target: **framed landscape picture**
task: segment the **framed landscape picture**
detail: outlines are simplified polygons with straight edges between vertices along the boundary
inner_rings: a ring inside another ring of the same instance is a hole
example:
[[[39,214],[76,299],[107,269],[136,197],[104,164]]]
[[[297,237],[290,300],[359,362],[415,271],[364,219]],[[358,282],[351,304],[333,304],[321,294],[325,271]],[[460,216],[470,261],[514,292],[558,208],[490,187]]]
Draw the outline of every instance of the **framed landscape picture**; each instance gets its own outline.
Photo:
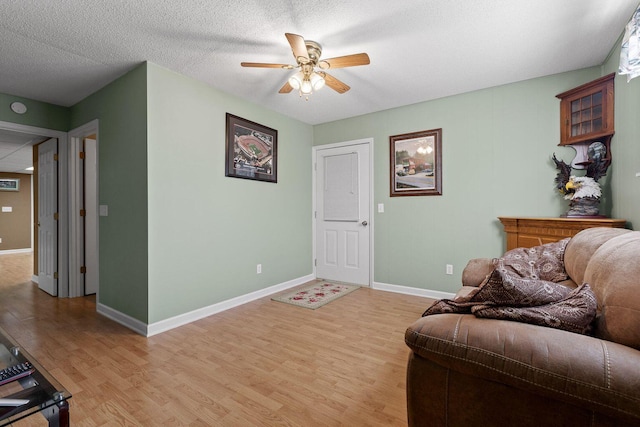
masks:
[[[277,131],[267,127],[231,114],[226,113],[226,153],[225,176],[277,183]]]
[[[399,135],[390,136],[390,196],[417,196],[442,195],[442,164],[441,147],[442,129],[429,130]]]
[[[8,178],[0,178],[0,191],[19,191],[19,189],[20,179]]]

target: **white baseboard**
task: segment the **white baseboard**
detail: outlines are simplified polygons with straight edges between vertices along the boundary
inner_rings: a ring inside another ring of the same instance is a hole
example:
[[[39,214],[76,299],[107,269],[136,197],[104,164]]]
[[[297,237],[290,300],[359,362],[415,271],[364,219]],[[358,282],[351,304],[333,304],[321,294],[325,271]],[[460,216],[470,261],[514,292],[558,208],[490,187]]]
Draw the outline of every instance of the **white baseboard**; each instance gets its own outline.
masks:
[[[285,290],[306,283],[315,279],[315,275],[311,274],[247,294],[243,295],[167,319],[148,325],[138,320],[102,304],[97,304],[97,312],[144,336],[149,337],[178,327],[212,315]]]
[[[128,328],[141,335],[149,337],[233,308],[247,303],[288,289],[316,279],[312,274],[243,295],[167,319],[151,324],[147,324],[102,304],[98,303],[97,308],[98,313]],[[456,294],[444,292],[375,282],[372,285],[372,289],[436,299],[453,298]]]
[[[96,311],[100,314],[122,325],[143,336],[147,336],[147,324],[139,320],[115,310],[110,307],[103,304],[97,303],[96,306]]]
[[[374,282],[372,285],[372,289],[417,296],[430,298],[433,299],[450,299],[454,297],[456,293],[451,293],[426,289],[402,286],[398,285],[387,284],[378,282]]]
[[[31,253],[33,249],[29,248],[25,248],[23,249],[18,249],[4,250],[0,250],[0,255],[12,254],[27,253]]]

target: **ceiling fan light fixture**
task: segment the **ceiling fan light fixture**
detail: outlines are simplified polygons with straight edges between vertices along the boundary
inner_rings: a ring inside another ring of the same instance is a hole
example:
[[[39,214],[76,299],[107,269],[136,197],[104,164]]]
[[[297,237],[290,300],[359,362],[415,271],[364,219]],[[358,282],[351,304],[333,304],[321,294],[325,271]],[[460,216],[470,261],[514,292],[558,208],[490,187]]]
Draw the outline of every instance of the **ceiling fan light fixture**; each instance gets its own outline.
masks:
[[[304,74],[300,71],[295,74],[288,79],[288,81],[291,87],[296,90],[300,90],[303,84],[304,78]]]
[[[316,91],[320,89],[325,86],[325,81],[323,77],[319,74],[315,72],[311,74],[310,79],[311,84],[314,90],[316,90]]]
[[[305,78],[302,83],[301,87],[300,88],[300,92],[304,95],[308,95],[312,94],[313,88],[311,81],[307,78]]]
[[[291,33],[284,33],[296,61],[296,65],[272,63],[241,62],[241,67],[268,68],[278,68],[290,70],[297,68],[297,72],[290,76],[278,92],[282,94],[287,94],[295,90],[303,97],[308,100],[308,96],[326,86],[341,94],[350,90],[349,86],[324,71],[328,69],[343,68],[370,64],[370,59],[366,53],[360,53],[320,60],[322,49],[321,45],[315,41],[305,40],[302,36]]]

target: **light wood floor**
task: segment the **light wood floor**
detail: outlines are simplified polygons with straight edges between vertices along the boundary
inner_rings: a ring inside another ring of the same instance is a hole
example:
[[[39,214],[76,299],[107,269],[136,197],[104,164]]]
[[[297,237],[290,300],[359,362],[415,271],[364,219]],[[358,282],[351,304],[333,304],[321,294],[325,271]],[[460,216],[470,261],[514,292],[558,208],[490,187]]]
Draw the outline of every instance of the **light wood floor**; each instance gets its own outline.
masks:
[[[63,299],[51,298],[30,281],[31,256],[22,254],[0,255],[0,325],[8,332],[71,392],[71,421],[73,426],[406,426],[405,378],[408,349],[404,343],[404,330],[431,304],[429,299],[362,288],[314,311],[274,301],[267,297],[152,337],[145,338],[97,314],[93,297]],[[44,418],[38,415],[14,424],[18,426],[44,425]]]

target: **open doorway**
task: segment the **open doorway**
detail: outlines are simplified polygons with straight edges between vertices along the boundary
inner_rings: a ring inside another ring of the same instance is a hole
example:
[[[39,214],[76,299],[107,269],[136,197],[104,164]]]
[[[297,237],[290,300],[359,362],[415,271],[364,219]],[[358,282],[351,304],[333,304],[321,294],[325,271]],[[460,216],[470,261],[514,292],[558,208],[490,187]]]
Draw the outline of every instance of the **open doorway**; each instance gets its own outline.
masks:
[[[70,224],[69,297],[75,297],[97,294],[99,290],[98,234],[98,119],[69,132],[70,156]]]
[[[57,170],[54,174],[59,184],[57,190],[44,193],[38,189],[37,179],[32,179],[36,188],[32,193],[33,205],[39,206],[38,195],[48,194],[48,198],[56,207],[52,226],[57,232],[57,241],[50,240],[50,249],[47,256],[55,255],[57,259],[48,261],[51,275],[48,293],[61,297],[75,297],[96,294],[99,288],[98,277],[98,145],[98,119],[71,131],[69,133],[0,121],[0,135],[4,133],[21,139],[21,143],[5,151],[0,148],[0,171],[3,167],[2,161],[8,151],[26,150],[22,154],[33,163],[34,159],[38,162],[38,150],[33,150],[34,145],[54,138],[57,142],[57,154],[52,154]],[[30,214],[33,230],[30,247],[33,251],[34,265],[32,281],[40,283],[40,267],[43,261],[38,238],[38,212]]]
[[[34,248],[33,219],[33,203],[32,182],[33,173],[32,150],[33,145],[45,140],[44,136],[0,129],[0,204],[2,208],[0,215],[0,254],[31,252]]]
[[[60,185],[56,191],[52,190],[46,193],[51,205],[56,208],[51,211],[52,223],[50,227],[57,235],[56,239],[48,239],[45,245],[37,244],[37,238],[38,217],[35,209],[38,191],[32,189],[37,186],[35,178],[32,174],[31,197],[32,208],[29,215],[31,227],[29,231],[31,243],[29,249],[33,251],[34,264],[32,280],[39,284],[40,280],[39,266],[47,256],[46,263],[49,268],[46,273],[51,276],[47,292],[54,296],[69,297],[68,276],[68,194],[66,185]],[[67,183],[67,133],[59,131],[0,121],[0,134],[5,135],[5,144],[1,145],[6,149],[0,152],[0,169],[18,168],[22,170],[27,168],[27,164],[33,167],[33,146],[47,140],[55,141],[57,152],[50,155],[56,166],[51,179],[62,183]],[[25,167],[10,164],[21,158],[25,163]],[[12,145],[8,141],[9,135],[15,139]],[[46,248],[46,255],[41,254],[41,248]]]

